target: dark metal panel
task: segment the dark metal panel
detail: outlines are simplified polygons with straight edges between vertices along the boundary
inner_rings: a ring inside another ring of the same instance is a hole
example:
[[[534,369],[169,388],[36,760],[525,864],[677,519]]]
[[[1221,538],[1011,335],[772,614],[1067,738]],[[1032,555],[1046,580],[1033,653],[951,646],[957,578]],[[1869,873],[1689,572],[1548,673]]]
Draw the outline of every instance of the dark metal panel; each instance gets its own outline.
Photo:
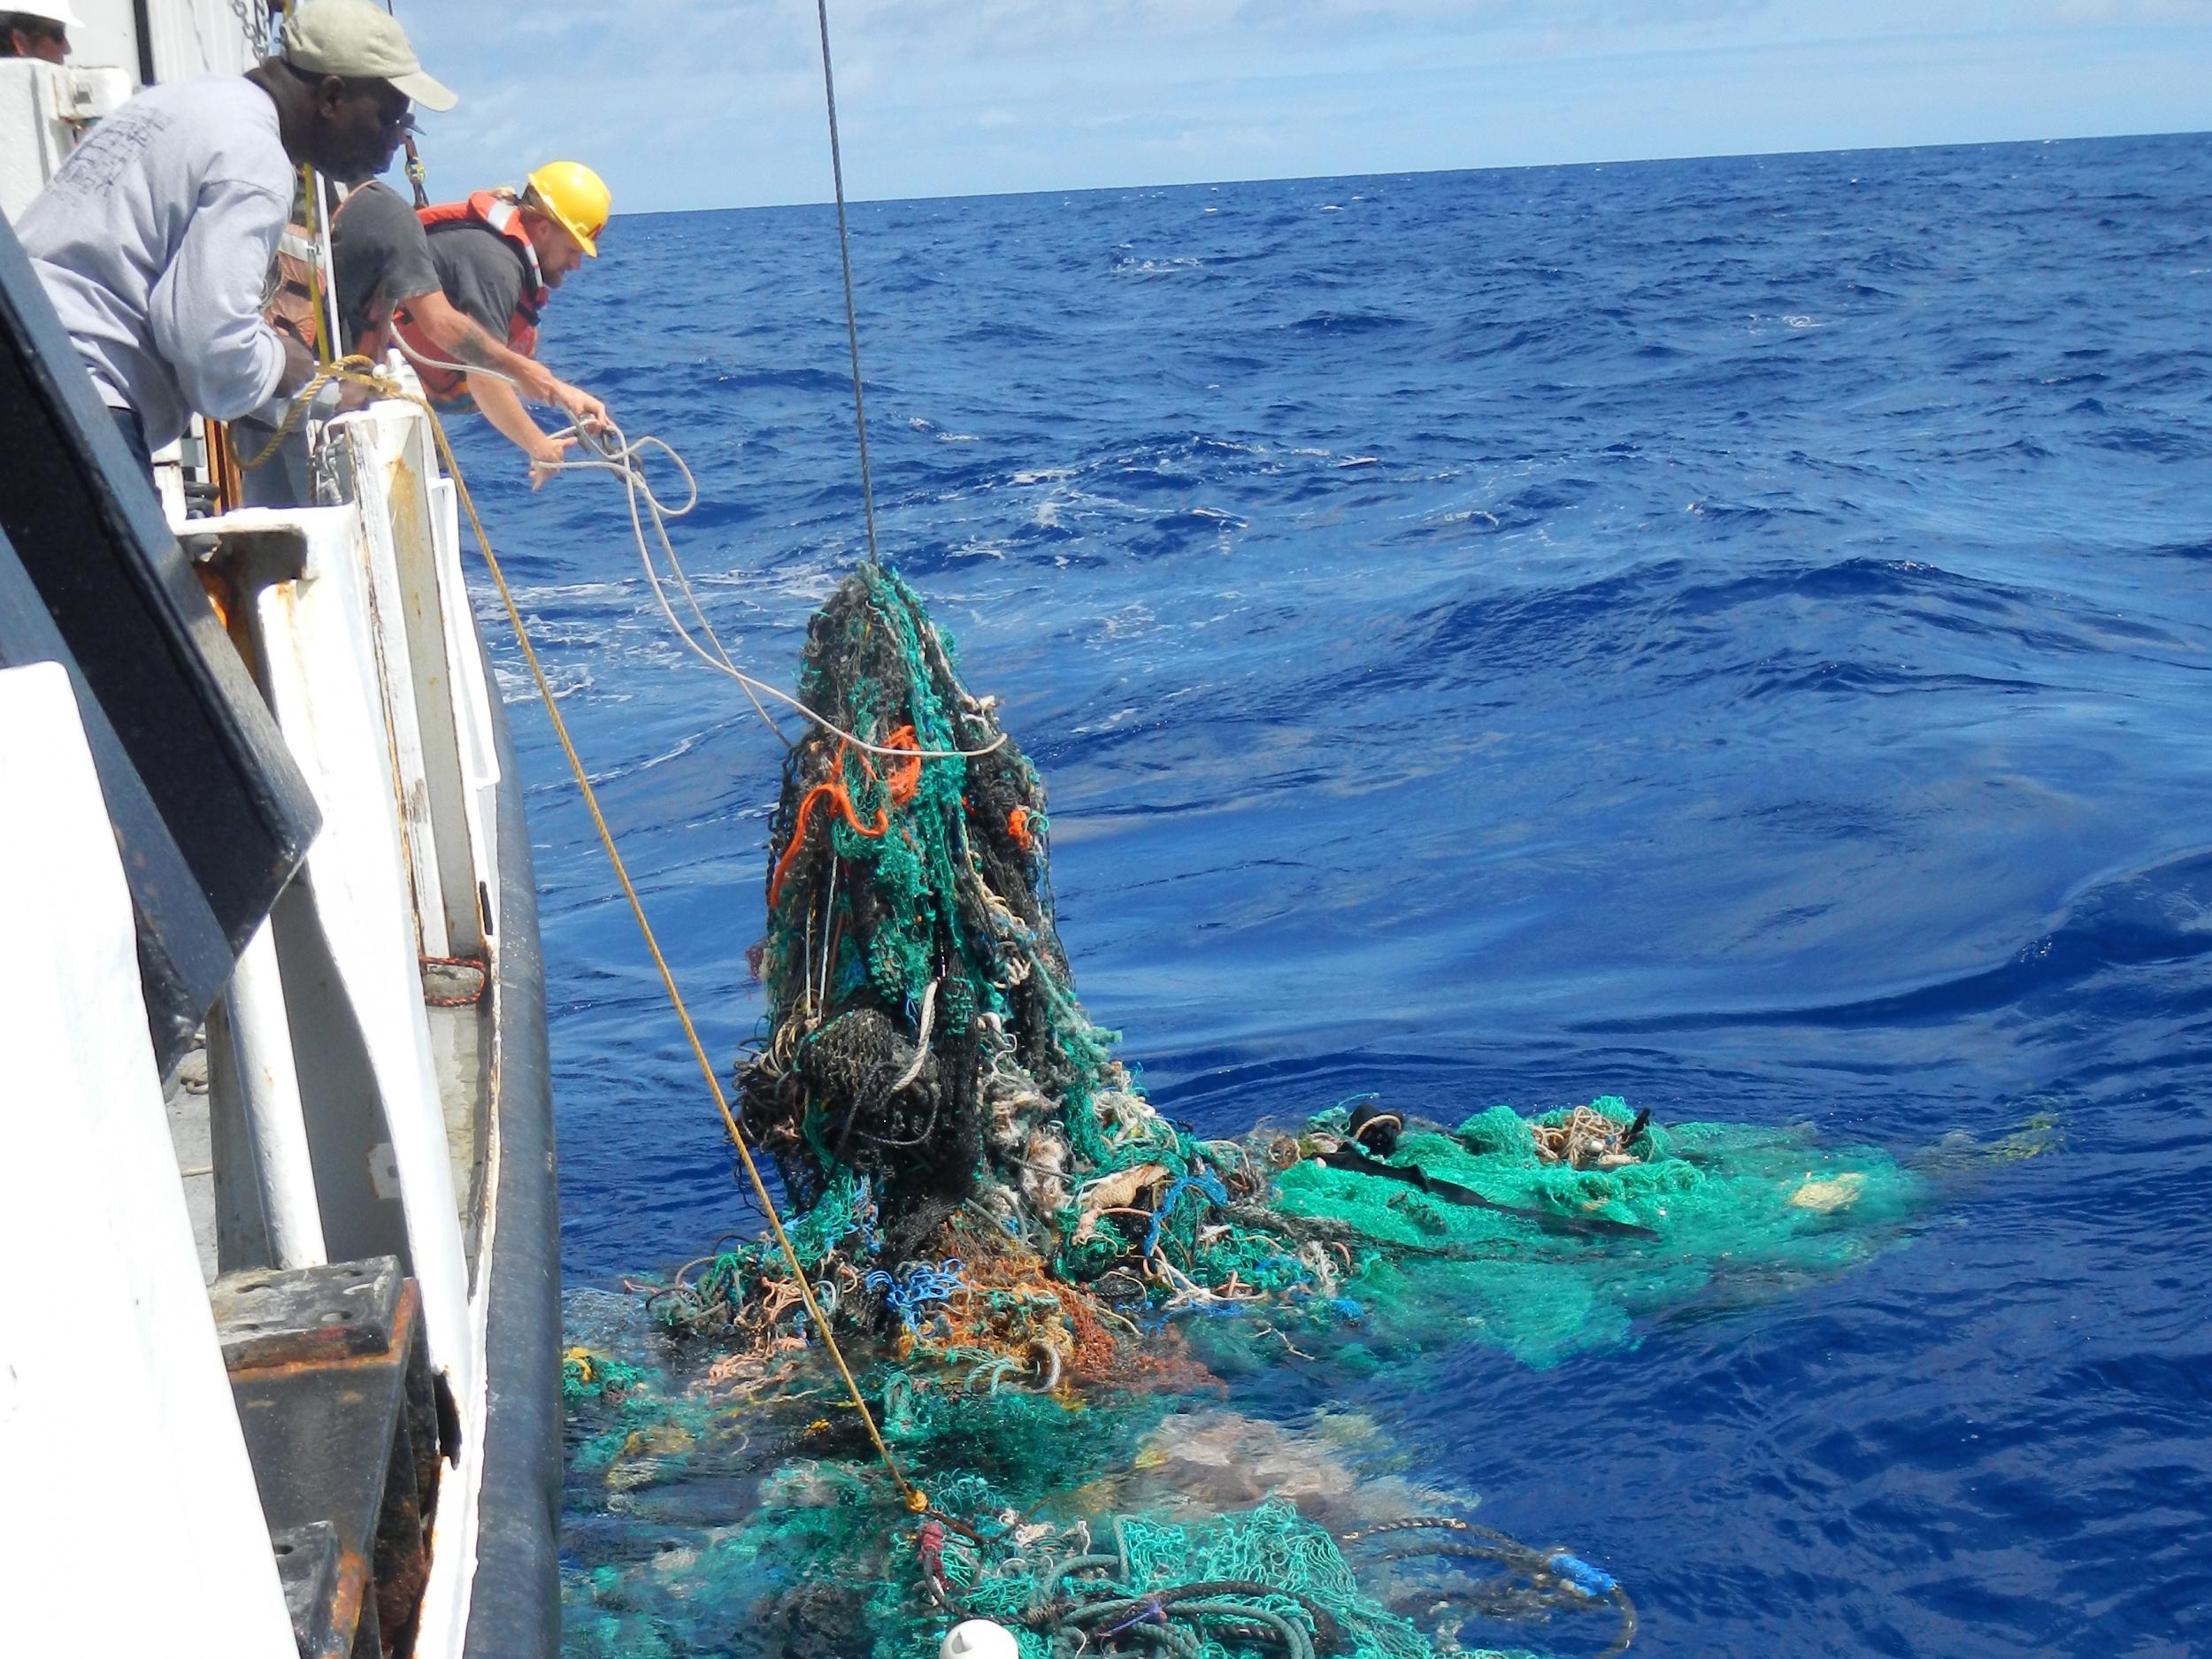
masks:
[[[27,580],[52,632],[41,642],[26,620],[24,580],[12,581],[4,603],[17,641],[6,661],[64,660],[85,708],[96,703],[112,743],[95,743],[141,924],[157,1049],[165,1069],[227,976],[230,965],[303,859],[320,818],[281,736],[128,455],[12,232],[0,226],[0,530],[12,546],[15,577]],[[195,890],[221,949],[211,949],[186,894]]]
[[[353,1644],[347,1634],[357,1624],[367,1589],[367,1565],[358,1555],[349,1557],[341,1549],[334,1526],[326,1520],[276,1530],[271,1534],[280,1577],[301,1659],[346,1659]]]
[[[500,1152],[495,1244],[479,1271],[488,1275],[488,1409],[476,1573],[465,1648],[466,1659],[554,1659],[559,1651],[558,1533],[562,1470],[558,1210],[542,970],[528,833],[520,805],[521,780],[495,679],[487,665],[501,780],[497,797],[501,901],[495,941],[499,972],[500,1071],[495,1110]]]
[[[150,87],[156,83],[157,76],[150,15],[150,0],[133,0],[132,7],[134,32],[141,87]]]

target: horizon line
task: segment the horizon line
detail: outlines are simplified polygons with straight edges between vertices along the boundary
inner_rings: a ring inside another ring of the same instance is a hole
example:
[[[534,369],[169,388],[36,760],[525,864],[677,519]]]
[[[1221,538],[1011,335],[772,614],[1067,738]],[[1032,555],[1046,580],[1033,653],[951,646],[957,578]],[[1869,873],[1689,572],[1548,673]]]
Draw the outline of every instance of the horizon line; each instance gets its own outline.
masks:
[[[1769,160],[1821,156],[1881,155],[1936,150],[1970,150],[2150,139],[2212,139],[2212,127],[2163,130],[2070,134],[2009,139],[1946,141],[1751,151],[1691,151],[1678,154],[1442,167],[1386,168],[1351,173],[1267,174],[1241,178],[1208,178],[921,195],[847,196],[847,207],[1201,188],[1253,184],[1350,182],[1375,179],[1407,179],[1461,174],[1663,165],[1692,161]],[[611,215],[611,219],[667,217],[710,212],[760,212],[834,209],[834,197],[815,200],[724,204],[651,210]]]

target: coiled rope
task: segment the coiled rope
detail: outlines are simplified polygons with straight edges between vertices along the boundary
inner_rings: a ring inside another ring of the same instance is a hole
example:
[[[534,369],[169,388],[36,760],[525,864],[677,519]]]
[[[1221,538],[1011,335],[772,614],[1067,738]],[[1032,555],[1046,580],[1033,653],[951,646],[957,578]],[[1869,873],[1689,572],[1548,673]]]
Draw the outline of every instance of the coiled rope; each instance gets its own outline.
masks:
[[[642,570],[665,620],[688,649],[710,668],[735,680],[772,731],[788,747],[792,746],[760,701],[763,696],[787,707],[827,733],[867,754],[905,761],[978,757],[999,749],[1008,740],[1002,733],[979,749],[926,749],[867,741],[840,727],[801,701],[740,669],[707,619],[669,536],[666,521],[687,515],[697,504],[698,489],[691,470],[672,446],[654,435],[629,441],[619,426],[609,422],[595,432],[571,426],[550,435],[574,438],[587,449],[587,458],[553,463],[554,471],[605,471],[621,481]],[[640,457],[649,449],[664,454],[681,473],[687,494],[680,506],[662,502],[647,480]],[[711,649],[702,645],[679,618],[664,588],[651,553],[647,533],[648,524],[691,614]]]
[[[607,472],[621,482],[641,567],[664,620],[689,651],[710,668],[736,681],[757,715],[787,749],[793,745],[761,700],[781,704],[828,734],[866,754],[902,760],[972,759],[992,753],[1009,741],[1002,732],[980,748],[919,749],[874,742],[847,731],[797,698],[740,668],[709,621],[667,531],[667,522],[690,513],[700,498],[695,477],[680,453],[664,440],[649,434],[632,441],[611,421],[595,432],[572,424],[548,434],[556,440],[572,438],[588,451],[582,459],[549,463],[549,471]],[[241,466],[250,471],[268,460],[295,431],[318,391],[335,380],[363,384],[422,403],[379,373],[371,359],[355,355],[324,367],[295,395],[270,442]],[[645,475],[641,457],[650,450],[663,454],[681,475],[687,495],[680,505],[662,501]],[[418,365],[489,377],[520,389],[518,381],[500,371],[449,362],[396,341],[403,353]],[[705,644],[680,620],[663,583],[652,550],[655,541]]]

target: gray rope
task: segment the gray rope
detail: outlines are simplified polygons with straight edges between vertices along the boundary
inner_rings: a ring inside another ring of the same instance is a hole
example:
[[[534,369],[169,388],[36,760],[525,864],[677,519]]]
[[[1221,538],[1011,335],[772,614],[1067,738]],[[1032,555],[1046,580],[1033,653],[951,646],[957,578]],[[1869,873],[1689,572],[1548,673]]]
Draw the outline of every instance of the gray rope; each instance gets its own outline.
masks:
[[[839,238],[850,357],[859,463],[870,562],[881,565],[878,546],[864,404],[862,374],[858,350],[856,321],[840,145],[826,0],[818,0],[818,6]]]

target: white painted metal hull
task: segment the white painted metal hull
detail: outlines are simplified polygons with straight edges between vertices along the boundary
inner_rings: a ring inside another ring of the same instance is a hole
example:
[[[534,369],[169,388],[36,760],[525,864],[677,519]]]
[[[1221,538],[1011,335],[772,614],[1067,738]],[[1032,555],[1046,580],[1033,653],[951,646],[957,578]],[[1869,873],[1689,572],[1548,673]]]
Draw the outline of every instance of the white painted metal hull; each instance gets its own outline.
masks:
[[[131,907],[69,678],[57,664],[0,670],[0,796],[13,803],[0,825],[0,1043],[8,1057],[0,1140],[0,1449],[11,1499],[0,1506],[0,1572],[18,1652],[93,1654],[136,1645],[125,1621],[158,1609],[163,1651],[204,1659],[292,1659],[294,1641],[204,1286],[171,1144],[140,986]]]

